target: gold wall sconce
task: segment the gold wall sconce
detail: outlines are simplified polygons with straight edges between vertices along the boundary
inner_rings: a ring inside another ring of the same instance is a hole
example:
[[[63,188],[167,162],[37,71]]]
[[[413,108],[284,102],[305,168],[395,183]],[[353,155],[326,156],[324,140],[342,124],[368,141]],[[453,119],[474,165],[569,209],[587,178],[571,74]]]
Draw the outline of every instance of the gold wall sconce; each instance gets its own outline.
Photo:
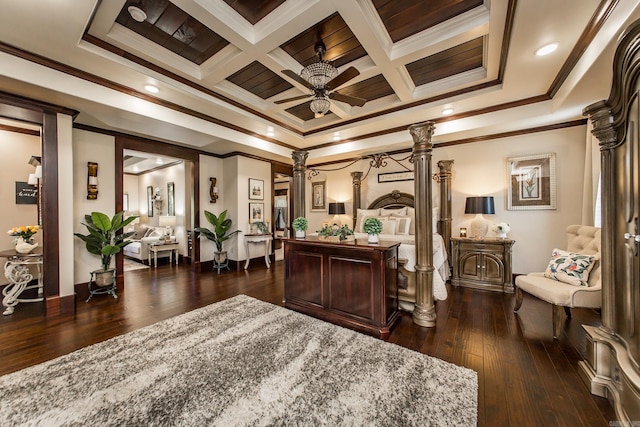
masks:
[[[217,181],[217,179],[211,176],[210,181],[210,203],[216,203],[216,202],[219,197],[218,193],[218,189],[216,185]]]
[[[92,162],[88,162],[87,167],[88,165],[87,189],[87,200],[96,200],[98,193],[98,183],[97,179],[98,167],[98,163]]]

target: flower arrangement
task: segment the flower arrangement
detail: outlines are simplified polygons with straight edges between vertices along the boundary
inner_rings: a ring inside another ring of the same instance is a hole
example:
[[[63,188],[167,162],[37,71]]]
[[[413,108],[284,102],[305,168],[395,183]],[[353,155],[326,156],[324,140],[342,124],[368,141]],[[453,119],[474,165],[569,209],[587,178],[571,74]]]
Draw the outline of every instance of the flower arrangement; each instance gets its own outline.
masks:
[[[306,218],[302,217],[296,217],[292,223],[292,225],[293,229],[297,231],[306,231],[308,227],[308,222]]]
[[[14,227],[7,231],[8,235],[17,237],[22,238],[22,240],[29,243],[32,239],[33,235],[35,235],[39,230],[41,226],[35,225],[30,225],[28,226],[20,226]]]
[[[366,233],[371,235],[372,234],[376,235],[381,233],[383,228],[382,222],[377,218],[373,217],[371,217],[366,219],[363,225],[363,229]]]
[[[319,236],[328,237],[339,237],[340,241],[348,239],[348,236],[353,236],[353,231],[347,224],[340,226],[335,225],[331,226],[326,224],[321,230],[317,230]]]
[[[510,225],[504,222],[502,222],[493,225],[493,231],[499,234],[503,234],[506,235],[510,230]]]

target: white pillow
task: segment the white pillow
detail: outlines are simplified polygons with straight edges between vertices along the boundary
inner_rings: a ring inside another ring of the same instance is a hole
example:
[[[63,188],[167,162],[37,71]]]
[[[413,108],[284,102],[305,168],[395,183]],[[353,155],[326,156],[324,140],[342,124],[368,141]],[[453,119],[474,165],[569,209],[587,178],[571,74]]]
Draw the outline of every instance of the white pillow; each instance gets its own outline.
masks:
[[[397,216],[393,215],[392,214],[391,219],[395,219],[397,221],[396,234],[399,235],[408,235],[410,230],[412,219],[411,217],[407,216]]]
[[[149,228],[149,230],[145,236],[146,237],[161,237],[164,235],[164,231],[160,228]]]
[[[393,215],[400,216],[406,216],[407,214],[407,207],[402,207],[404,208],[391,209],[381,208],[380,211],[380,215],[383,216]]]
[[[366,218],[372,216],[376,217],[380,215],[379,214],[380,209],[364,210],[366,209],[357,209],[357,215],[355,228],[354,232],[364,232],[362,227]]]
[[[376,217],[381,221],[382,225],[382,231],[380,234],[390,235],[394,235],[396,231],[397,224],[397,220],[388,216],[385,216],[381,217]]]

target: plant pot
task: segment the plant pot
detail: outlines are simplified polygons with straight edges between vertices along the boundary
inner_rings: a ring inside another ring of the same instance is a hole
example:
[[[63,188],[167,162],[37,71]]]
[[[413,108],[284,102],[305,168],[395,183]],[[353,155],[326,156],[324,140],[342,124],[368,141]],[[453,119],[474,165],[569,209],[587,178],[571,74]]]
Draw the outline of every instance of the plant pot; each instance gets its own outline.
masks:
[[[218,266],[222,265],[226,265],[227,261],[227,251],[221,251],[219,252],[214,252],[214,260],[213,258],[214,265],[218,265]]]
[[[300,239],[304,239],[306,234],[305,231],[306,230],[295,230],[295,238]]]
[[[497,237],[502,239],[506,239],[507,237],[507,233],[504,232],[500,233],[501,232],[497,233]]]
[[[24,240],[23,238],[19,237],[16,240],[15,252],[19,253],[24,254],[30,253],[34,248],[38,246],[38,244],[37,243],[33,244]]]
[[[114,277],[116,270],[111,268],[110,270],[99,270],[94,273],[94,281],[96,286],[101,287],[108,287],[113,286],[114,282]]]
[[[377,244],[379,241],[379,235],[377,234],[369,234],[368,237],[368,243],[373,244]]]

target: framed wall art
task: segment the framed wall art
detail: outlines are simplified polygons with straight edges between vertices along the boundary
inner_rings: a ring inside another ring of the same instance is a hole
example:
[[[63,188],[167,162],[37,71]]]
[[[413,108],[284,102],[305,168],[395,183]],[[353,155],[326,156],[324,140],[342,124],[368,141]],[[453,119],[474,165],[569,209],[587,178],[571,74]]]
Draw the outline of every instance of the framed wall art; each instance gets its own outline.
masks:
[[[175,216],[175,187],[174,182],[168,182],[167,185],[167,207],[168,211],[167,215],[170,216]]]
[[[326,210],[326,181],[320,181],[316,182],[311,183],[312,204],[311,209],[314,210]]]
[[[555,153],[542,154],[511,158],[507,159],[507,210],[556,210],[556,172]]]
[[[264,200],[264,180],[249,178],[249,200]]]
[[[154,190],[152,186],[148,186],[147,189],[147,205],[148,217],[153,217],[154,215],[154,208],[153,204],[154,198]]]
[[[264,222],[264,203],[257,203],[251,202],[253,203],[249,203],[249,222],[251,223],[260,222]]]

